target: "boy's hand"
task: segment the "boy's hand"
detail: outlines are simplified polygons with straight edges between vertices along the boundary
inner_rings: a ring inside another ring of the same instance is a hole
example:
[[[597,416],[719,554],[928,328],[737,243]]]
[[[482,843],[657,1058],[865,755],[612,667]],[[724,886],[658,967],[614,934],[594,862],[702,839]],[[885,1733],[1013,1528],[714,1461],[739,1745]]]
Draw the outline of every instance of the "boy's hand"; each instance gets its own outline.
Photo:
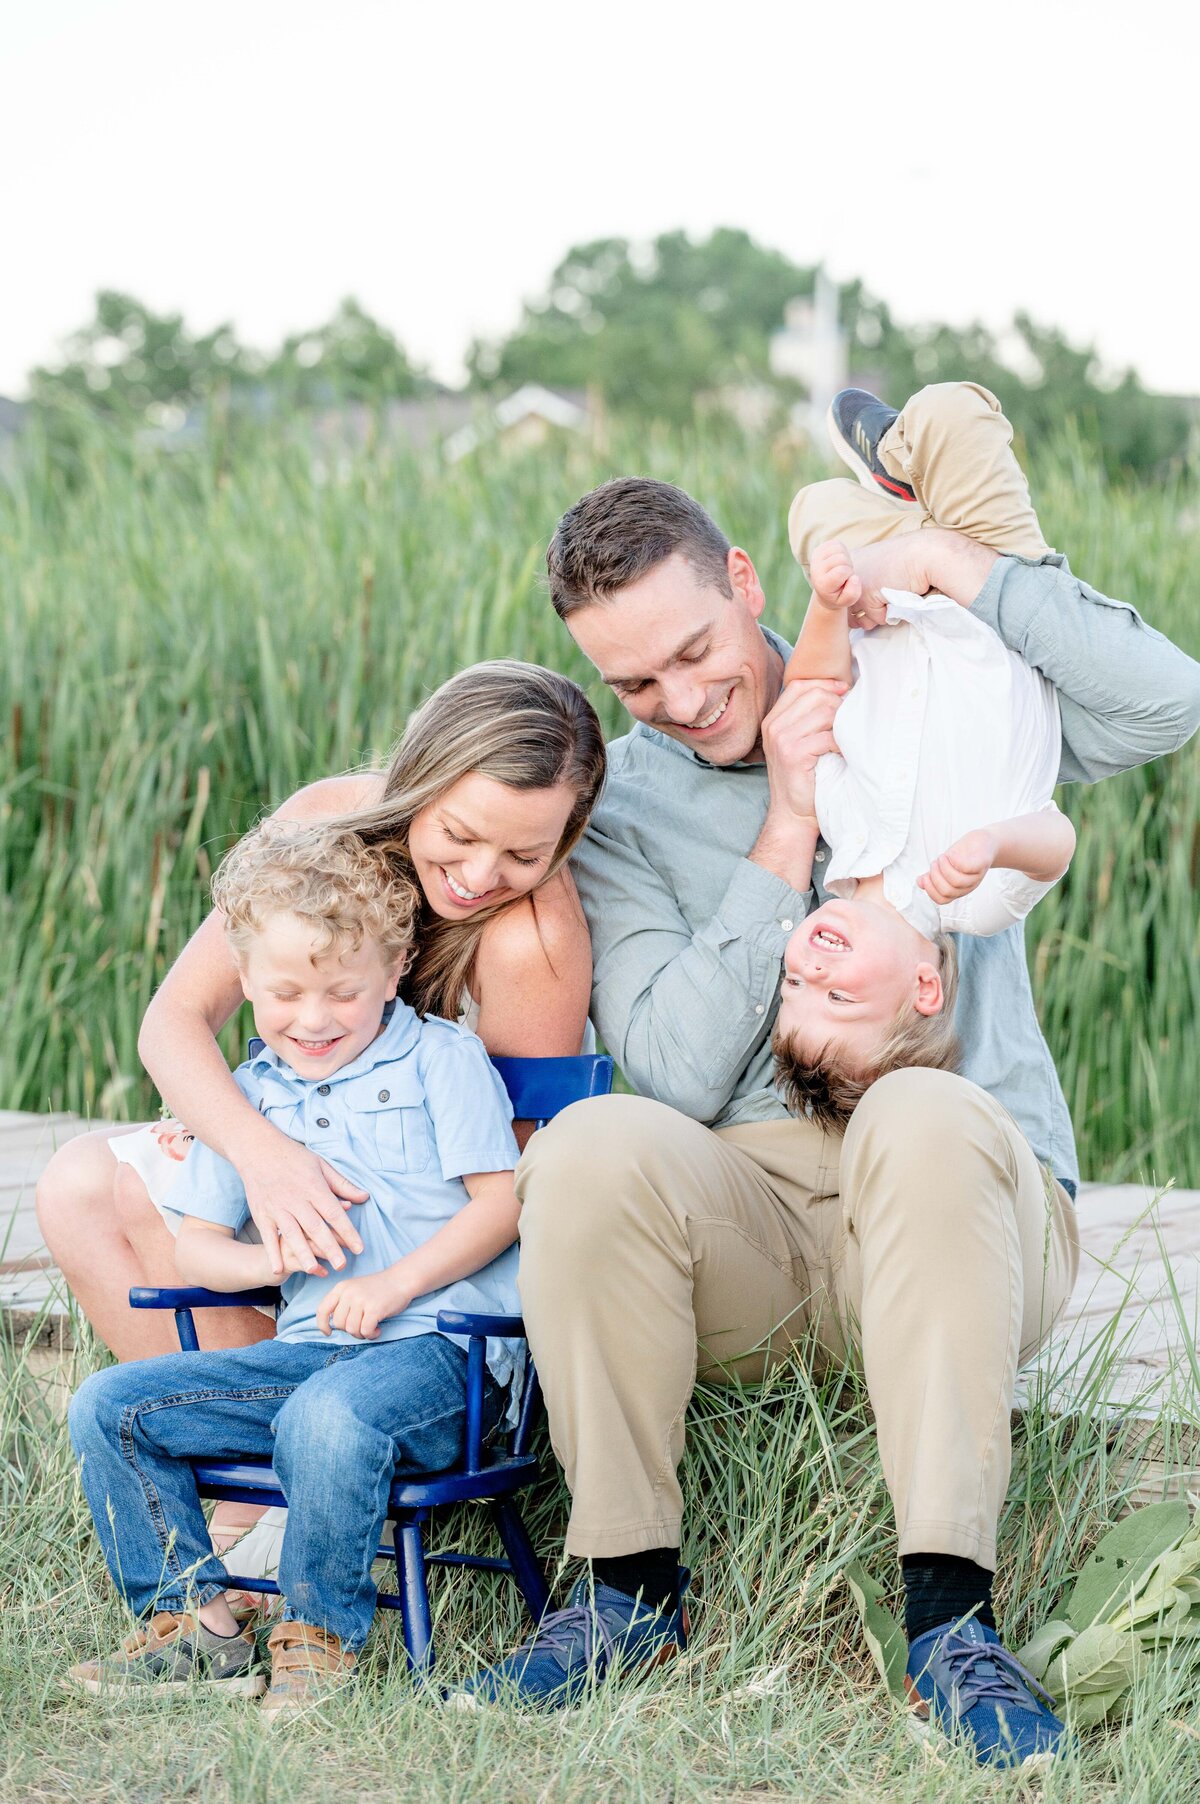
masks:
[[[945,905],[974,891],[994,864],[997,851],[995,838],[988,829],[977,829],[965,835],[934,861],[929,871],[918,879],[918,885],[937,905]]]
[[[812,556],[809,573],[814,595],[819,605],[834,611],[858,606],[862,593],[862,584],[855,572],[854,562],[848,548],[839,540],[829,540],[818,546]]]
[[[413,1301],[414,1289],[404,1278],[403,1260],[383,1272],[342,1280],[324,1297],[316,1312],[316,1321],[323,1334],[327,1335],[339,1328],[357,1338],[378,1339],[380,1323],[402,1312]]]

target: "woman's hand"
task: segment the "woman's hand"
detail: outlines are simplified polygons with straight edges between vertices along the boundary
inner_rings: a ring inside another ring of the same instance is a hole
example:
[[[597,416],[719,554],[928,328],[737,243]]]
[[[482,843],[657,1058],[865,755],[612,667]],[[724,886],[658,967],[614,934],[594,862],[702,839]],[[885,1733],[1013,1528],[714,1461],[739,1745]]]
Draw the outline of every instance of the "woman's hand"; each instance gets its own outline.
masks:
[[[315,1319],[323,1334],[328,1335],[336,1328],[364,1340],[378,1340],[381,1323],[401,1313],[413,1301],[414,1289],[405,1276],[405,1260],[401,1260],[380,1273],[343,1280],[327,1293],[318,1308]]]
[[[251,1215],[261,1235],[270,1273],[277,1279],[287,1270],[324,1276],[323,1258],[333,1270],[341,1270],[346,1262],[345,1248],[357,1255],[363,1248],[350,1211],[355,1204],[366,1201],[368,1194],[303,1145],[276,1131],[269,1147],[270,1161],[239,1169]]]

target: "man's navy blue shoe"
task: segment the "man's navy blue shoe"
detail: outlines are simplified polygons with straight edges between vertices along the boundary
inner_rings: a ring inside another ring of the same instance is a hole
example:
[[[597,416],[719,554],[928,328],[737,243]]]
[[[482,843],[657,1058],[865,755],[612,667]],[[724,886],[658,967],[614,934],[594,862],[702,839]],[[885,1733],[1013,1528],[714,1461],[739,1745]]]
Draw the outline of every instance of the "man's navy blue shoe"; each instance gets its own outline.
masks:
[[[680,1603],[672,1613],[655,1610],[604,1584],[579,1580],[570,1594],[567,1607],[544,1615],[533,1635],[512,1654],[447,1694],[447,1704],[467,1711],[485,1704],[507,1703],[559,1708],[575,1703],[593,1686],[617,1670],[625,1672],[661,1663],[686,1648],[687,1621],[682,1599],[690,1574],[681,1567],[679,1587]]]
[[[1067,1743],[1066,1728],[1052,1712],[1053,1699],[1005,1648],[993,1630],[969,1620],[941,1625],[917,1638],[910,1646],[906,1682],[918,1733],[936,1727],[951,1737],[967,1741],[980,1764],[1023,1768],[1048,1764]]]
[[[879,443],[898,417],[898,412],[867,391],[852,388],[840,391],[833,399],[827,417],[828,430],[837,454],[866,488],[879,488],[894,498],[911,502],[916,500],[915,492],[910,485],[894,477],[885,469],[879,454]]]

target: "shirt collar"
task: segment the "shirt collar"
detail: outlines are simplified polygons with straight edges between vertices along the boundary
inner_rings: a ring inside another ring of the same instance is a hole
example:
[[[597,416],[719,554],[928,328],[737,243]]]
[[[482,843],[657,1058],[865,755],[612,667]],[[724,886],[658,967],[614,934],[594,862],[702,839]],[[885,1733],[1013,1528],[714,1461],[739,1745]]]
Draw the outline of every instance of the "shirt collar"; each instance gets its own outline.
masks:
[[[761,770],[765,768],[762,761],[739,760],[727,765],[716,765],[707,760],[692,748],[644,723],[638,721],[633,733],[648,736],[660,746],[687,759],[705,769],[717,771],[740,770]],[[770,629],[760,626],[760,631],[770,647],[780,655],[786,665],[794,647]]]
[[[421,1021],[409,1004],[398,999],[385,1006],[383,1029],[355,1060],[318,1081],[332,1084],[363,1075],[382,1063],[391,1062],[406,1055],[415,1048],[421,1032]],[[286,1086],[302,1085],[319,1080],[303,1077],[268,1047],[264,1046],[250,1061],[251,1069],[262,1078],[275,1078]]]

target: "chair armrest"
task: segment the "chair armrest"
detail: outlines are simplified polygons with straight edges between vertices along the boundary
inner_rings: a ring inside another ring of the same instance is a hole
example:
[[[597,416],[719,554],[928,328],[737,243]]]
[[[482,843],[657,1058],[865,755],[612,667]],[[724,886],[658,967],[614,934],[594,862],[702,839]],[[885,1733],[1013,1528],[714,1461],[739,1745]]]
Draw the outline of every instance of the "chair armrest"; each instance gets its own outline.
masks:
[[[436,1320],[439,1331],[452,1334],[515,1338],[526,1338],[523,1318],[519,1316],[468,1313],[444,1310],[438,1312]]]
[[[274,1305],[279,1303],[281,1295],[279,1288],[262,1287],[236,1292],[218,1292],[199,1287],[171,1288],[133,1287],[129,1293],[129,1306],[136,1309],[166,1309],[177,1310],[197,1308],[244,1307],[251,1305]]]

